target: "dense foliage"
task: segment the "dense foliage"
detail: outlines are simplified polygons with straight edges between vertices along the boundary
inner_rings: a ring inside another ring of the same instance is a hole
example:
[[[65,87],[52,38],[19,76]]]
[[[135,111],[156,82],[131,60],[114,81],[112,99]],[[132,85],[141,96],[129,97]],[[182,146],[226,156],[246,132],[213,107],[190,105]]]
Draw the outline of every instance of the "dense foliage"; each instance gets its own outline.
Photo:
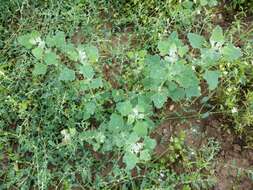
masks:
[[[168,147],[169,153],[162,158],[154,150],[159,145],[153,134],[156,129],[163,121],[169,103],[178,104],[181,109],[189,111],[189,106],[199,99],[201,109],[195,117],[199,119],[208,117],[215,112],[221,113],[234,127],[229,126],[240,136],[244,136],[248,146],[252,146],[253,103],[252,74],[252,41],[248,41],[245,46],[238,47],[232,33],[224,32],[221,26],[209,23],[212,17],[210,12],[218,5],[218,1],[172,1],[142,1],[134,0],[126,2],[86,1],[78,0],[71,2],[42,1],[34,2],[17,0],[3,3],[1,16],[0,57],[0,159],[2,163],[0,170],[0,189],[71,189],[75,188],[92,189],[154,189],[158,188],[179,189],[209,189],[216,183],[212,173],[212,162],[219,150],[219,143],[209,138],[208,143],[198,150],[193,150],[185,144],[186,134],[182,131],[171,138]],[[183,172],[173,171],[175,163],[182,164]],[[195,25],[198,16],[201,24]],[[129,29],[126,33],[122,28]],[[121,37],[127,33],[128,37]]]

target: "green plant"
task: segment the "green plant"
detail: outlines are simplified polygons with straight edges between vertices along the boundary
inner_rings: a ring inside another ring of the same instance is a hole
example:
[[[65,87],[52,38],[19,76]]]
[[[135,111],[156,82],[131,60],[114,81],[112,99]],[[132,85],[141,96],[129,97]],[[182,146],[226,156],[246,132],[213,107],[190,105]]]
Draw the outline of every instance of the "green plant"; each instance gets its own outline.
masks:
[[[162,40],[158,43],[159,55],[139,54],[145,58],[140,67],[140,74],[134,78],[130,86],[127,81],[122,80],[117,75],[121,89],[113,89],[109,81],[104,79],[102,65],[99,64],[99,52],[97,48],[90,44],[76,46],[67,40],[63,32],[57,32],[53,35],[49,34],[44,37],[37,31],[19,37],[18,42],[26,48],[24,61],[27,65],[21,69],[20,76],[32,78],[32,86],[25,88],[22,99],[17,96],[9,96],[4,105],[10,108],[8,112],[14,113],[16,118],[15,122],[5,114],[5,119],[3,125],[8,126],[14,122],[16,126],[29,125],[34,126],[28,130],[30,135],[30,140],[21,136],[18,140],[20,148],[28,151],[27,147],[34,147],[31,152],[41,149],[47,151],[47,146],[52,146],[49,150],[59,149],[61,156],[74,155],[83,146],[91,145],[92,149],[85,153],[89,155],[93,151],[106,155],[112,152],[116,160],[122,158],[127,170],[131,170],[139,164],[145,163],[152,159],[152,151],[156,145],[156,141],[148,136],[155,125],[151,118],[154,114],[154,108],[161,109],[169,98],[175,101],[189,100],[201,95],[200,82],[205,79],[211,91],[218,86],[219,71],[210,69],[216,66],[222,60],[235,60],[242,54],[239,49],[228,43],[226,44],[220,27],[216,27],[212,33],[209,44],[202,36],[189,32],[188,37],[191,49],[178,38],[177,32],[173,32],[168,38]],[[49,159],[33,153],[33,160],[40,163],[37,168],[45,173],[36,173],[38,184],[42,189],[49,185],[50,177],[44,164],[48,165]],[[51,143],[44,148],[43,142],[46,138]],[[51,157],[57,153],[50,152],[46,155]],[[196,51],[202,55],[194,58]],[[36,160],[41,158],[45,160],[41,163]],[[36,134],[40,134],[40,139],[36,140]],[[7,85],[9,79],[4,79]],[[122,71],[124,79],[126,73]]]
[[[217,101],[212,96],[217,94],[222,105],[220,111],[227,114],[238,131],[250,132],[252,121],[252,91],[247,87],[251,84],[249,55],[247,55],[247,64],[242,64],[251,47],[244,48],[244,59],[238,59],[243,53],[224,37],[221,27],[216,27],[211,33],[211,37],[207,39],[211,24],[209,18],[219,1],[191,1],[187,0],[181,1],[106,1],[102,0],[90,1],[81,0],[67,1],[14,1],[4,1],[0,9],[0,100],[0,189],[79,189],[156,189],[160,188],[175,189],[210,189],[215,183],[212,164],[219,149],[218,143],[211,140],[200,149],[194,150],[187,146],[185,132],[171,137],[166,155],[161,159],[154,151],[158,143],[153,136],[154,130],[163,120],[167,113],[166,108],[168,104],[179,105],[184,110],[186,104],[195,104],[200,96],[208,96],[206,101]],[[208,117],[210,114],[200,113],[205,108],[203,104],[198,116]],[[239,108],[237,113],[231,113],[234,107]],[[247,135],[248,143],[252,135]],[[224,72],[231,72],[228,77]],[[178,166],[183,169],[178,171]]]

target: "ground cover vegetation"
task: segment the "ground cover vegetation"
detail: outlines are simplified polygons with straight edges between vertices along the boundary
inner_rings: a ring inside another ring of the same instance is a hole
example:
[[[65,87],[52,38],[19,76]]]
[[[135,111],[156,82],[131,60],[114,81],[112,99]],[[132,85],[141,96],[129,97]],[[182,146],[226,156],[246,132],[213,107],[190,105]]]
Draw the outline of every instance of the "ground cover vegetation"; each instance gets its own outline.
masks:
[[[47,0],[36,1],[24,0],[0,0],[0,154],[0,189],[175,189],[189,190],[202,189],[253,189],[253,53],[253,5],[251,1],[237,0],[226,1],[208,0],[151,0],[147,1],[133,0],[128,1],[82,0],[63,1]]]

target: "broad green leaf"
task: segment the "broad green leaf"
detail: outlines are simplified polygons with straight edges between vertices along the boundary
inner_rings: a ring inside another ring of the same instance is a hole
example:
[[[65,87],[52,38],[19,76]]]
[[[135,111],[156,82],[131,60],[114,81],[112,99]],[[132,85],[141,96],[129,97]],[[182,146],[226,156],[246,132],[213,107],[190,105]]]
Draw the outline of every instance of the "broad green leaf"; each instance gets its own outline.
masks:
[[[232,61],[237,59],[241,57],[242,56],[242,52],[241,52],[240,48],[238,48],[231,44],[228,45],[222,48],[222,53],[225,59],[229,61]]]
[[[47,71],[47,65],[41,63],[37,63],[36,65],[35,63],[35,66],[33,70],[33,75],[44,75]]]
[[[96,104],[93,102],[88,102],[85,106],[87,112],[92,115],[93,114],[94,114],[96,108]]]
[[[29,35],[30,37],[29,42],[34,45],[39,44],[37,43],[41,43],[41,41],[42,41],[40,37],[40,33],[37,31],[32,31]]]
[[[208,5],[208,0],[200,0],[200,2],[201,6],[205,6]]]
[[[218,71],[212,71],[206,70],[203,76],[203,78],[207,81],[209,88],[209,90],[213,90],[217,87],[218,83],[218,79],[220,75],[220,72]]]
[[[155,107],[159,109],[163,107],[164,104],[167,100],[167,93],[163,92],[159,92],[155,94],[151,97],[151,98],[154,103]]]
[[[215,46],[215,44],[219,44],[219,46],[223,45],[225,40],[223,33],[223,31],[221,27],[220,26],[216,26],[212,32],[212,34],[210,38],[210,42],[212,46]]]
[[[24,35],[23,35],[19,37],[18,38],[18,43],[28,49],[31,49],[33,46],[34,45],[29,42],[31,41],[29,41],[31,36],[29,35],[31,34],[26,34]]]
[[[91,89],[97,89],[103,87],[103,82],[102,78],[94,78],[96,79],[92,79],[89,86],[90,86]]]
[[[34,48],[32,51],[32,53],[37,59],[41,59],[43,55],[44,51],[42,48],[38,47]]]
[[[185,90],[182,88],[179,87],[174,90],[169,91],[171,90],[169,90],[168,95],[173,101],[179,101],[185,98]]]
[[[145,58],[145,62],[147,65],[152,64],[159,64],[161,60],[160,56],[156,55],[149,55]]]
[[[144,148],[149,150],[152,151],[153,151],[153,150],[156,146],[157,142],[156,144],[156,140],[149,137],[146,137],[144,140]]]
[[[221,57],[221,54],[217,51],[214,49],[202,49],[201,52],[201,59],[202,59],[200,63],[201,63],[202,66],[206,66],[207,67],[215,65],[216,65],[220,62],[218,62]]]
[[[117,102],[122,101],[124,97],[124,91],[121,89],[112,89],[112,96],[114,101]]]
[[[151,156],[150,155],[149,150],[145,149],[141,151],[140,154],[140,160],[147,161],[151,160]]]
[[[123,156],[123,160],[126,165],[126,169],[128,170],[132,170],[136,165],[138,162],[138,157],[134,154],[130,152],[128,152]]]
[[[81,66],[80,67],[80,73],[83,74],[86,78],[91,79],[92,79],[95,74],[93,69],[92,66],[88,65],[83,65]]]
[[[59,78],[59,80],[64,81],[71,81],[75,80],[75,72],[72,70],[66,67],[61,71]]]
[[[55,42],[54,37],[52,37],[49,33],[46,37],[45,41],[47,46],[50,47],[51,47],[55,46]]]
[[[116,132],[124,128],[124,121],[122,117],[123,116],[121,116],[117,114],[113,113],[110,117],[109,126],[108,130],[113,131],[111,132]]]
[[[68,57],[69,59],[73,61],[77,61],[79,57],[79,55],[74,45],[70,43],[67,44],[63,47],[61,49]]]
[[[167,74],[166,69],[163,65],[159,63],[160,64],[155,64],[149,65],[150,75],[151,78],[157,80],[156,82],[162,82],[166,80],[166,76]]]
[[[143,137],[147,135],[148,131],[148,123],[144,121],[137,121],[133,129],[133,130],[138,136]]]
[[[53,38],[55,46],[58,48],[64,48],[64,47],[66,44],[65,37],[66,39],[65,34],[65,33],[61,31],[58,31]]]
[[[192,86],[186,89],[185,90],[186,97],[189,99],[193,97],[197,97],[201,95],[200,87],[198,85],[196,86]]]
[[[204,37],[194,33],[188,33],[188,34],[187,36],[190,43],[193,48],[196,48],[201,49],[204,43],[205,43],[205,39]]]
[[[55,52],[49,51],[50,52],[46,52],[45,55],[44,60],[47,65],[55,65],[59,64],[58,57]]]
[[[137,143],[140,139],[140,137],[135,133],[131,133],[128,138],[126,142],[127,147],[129,145],[130,145],[130,149],[131,148],[133,144]]]
[[[129,115],[132,111],[132,106],[130,102],[131,101],[127,101],[125,102],[121,102],[117,104],[117,109],[121,114],[121,115],[125,116]]]
[[[159,50],[161,55],[163,56],[169,53],[170,46],[170,42],[167,38],[167,40],[162,40],[158,42],[158,50]]]
[[[90,62],[97,62],[99,57],[99,53],[97,47],[93,46],[94,45],[90,45],[86,47],[85,48],[85,53],[86,53],[88,58]]]
[[[178,53],[180,57],[182,57],[189,51],[189,47],[186,45],[184,46],[180,46],[178,49]]]

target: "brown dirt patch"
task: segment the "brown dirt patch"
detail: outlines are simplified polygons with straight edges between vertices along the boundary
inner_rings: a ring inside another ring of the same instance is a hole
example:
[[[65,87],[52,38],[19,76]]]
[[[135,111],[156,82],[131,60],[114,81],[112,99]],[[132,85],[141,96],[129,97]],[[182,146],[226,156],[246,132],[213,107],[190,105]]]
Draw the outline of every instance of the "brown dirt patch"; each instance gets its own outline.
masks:
[[[245,190],[249,190],[253,189],[253,182],[248,175],[248,171],[253,170],[253,150],[246,148],[243,140],[231,132],[227,130],[222,130],[222,126],[224,121],[218,117],[211,116],[207,119],[191,119],[187,120],[187,123],[180,124],[179,121],[174,120],[172,121],[168,121],[156,128],[156,129],[152,135],[152,137],[156,139],[158,143],[154,154],[159,157],[163,155],[167,150],[170,140],[171,136],[176,135],[180,130],[184,130],[186,134],[185,144],[189,147],[193,148],[197,150],[198,149],[207,143],[208,139],[212,138],[219,142],[221,147],[220,151],[215,160],[214,169],[215,173],[214,174],[217,179],[217,185],[212,189],[217,190],[228,190],[232,189]],[[195,130],[199,130],[197,135],[193,133],[192,126],[201,126]]]

